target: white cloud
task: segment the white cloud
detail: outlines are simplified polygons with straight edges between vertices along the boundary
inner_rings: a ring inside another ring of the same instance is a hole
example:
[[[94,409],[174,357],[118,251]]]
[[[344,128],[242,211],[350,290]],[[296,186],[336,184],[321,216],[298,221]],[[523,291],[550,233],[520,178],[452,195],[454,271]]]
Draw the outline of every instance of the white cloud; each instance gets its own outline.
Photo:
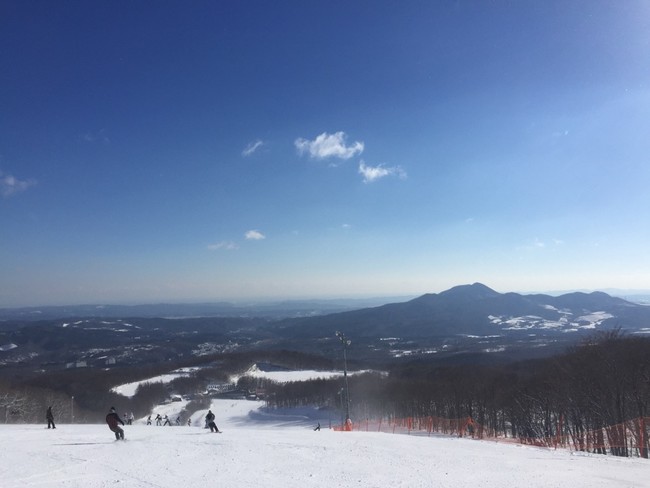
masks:
[[[5,174],[0,170],[0,195],[5,198],[8,198],[26,190],[28,188],[36,184],[36,180],[20,180],[9,174]]]
[[[259,231],[257,230],[250,230],[245,233],[245,238],[248,240],[262,240],[266,238],[266,236]]]
[[[265,144],[262,140],[256,140],[256,141],[249,143],[246,147],[242,152],[242,157],[247,157],[251,155],[257,151],[257,150]]]
[[[227,250],[227,251],[240,249],[239,248],[239,246],[235,243],[231,241],[222,241],[217,243],[211,244],[208,245],[207,248],[212,251],[221,250]]]
[[[294,143],[300,155],[302,155],[307,152],[311,158],[320,159],[324,159],[334,157],[347,160],[354,156],[363,152],[365,143],[357,141],[348,147],[346,144],[346,134],[340,131],[333,134],[329,134],[325,132],[319,135],[312,141],[301,138],[296,139]]]
[[[362,159],[359,166],[359,172],[363,177],[364,183],[370,183],[384,177],[393,175],[397,176],[401,179],[405,179],[407,175],[405,171],[400,166],[390,167],[386,167],[383,165],[374,166],[374,167],[366,165]]]

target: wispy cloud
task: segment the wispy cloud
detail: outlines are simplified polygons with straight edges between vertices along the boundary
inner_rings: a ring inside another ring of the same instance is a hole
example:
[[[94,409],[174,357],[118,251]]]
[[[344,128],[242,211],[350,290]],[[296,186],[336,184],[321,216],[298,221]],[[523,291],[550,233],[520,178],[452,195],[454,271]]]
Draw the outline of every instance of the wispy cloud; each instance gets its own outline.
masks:
[[[36,180],[28,179],[30,180],[20,180],[12,175],[6,174],[0,171],[0,195],[4,198],[9,198],[26,190],[37,183]]]
[[[266,238],[264,234],[257,230],[250,230],[245,233],[245,239],[250,240],[262,240]]]
[[[325,132],[319,135],[313,140],[309,140],[302,138],[296,139],[294,143],[300,155],[308,153],[311,158],[320,159],[325,159],[334,157],[346,160],[364,151],[364,142],[357,141],[350,145],[346,145],[346,140],[347,136],[344,132],[340,131],[333,134],[329,134]]]
[[[210,251],[224,250],[228,251],[235,250],[239,249],[239,246],[235,243],[231,241],[222,241],[213,244],[209,244],[207,247]]]
[[[517,247],[518,250],[527,251],[543,250],[548,249],[553,249],[559,246],[563,246],[565,241],[558,239],[551,239],[550,242],[541,240],[537,237],[523,245]]]
[[[248,144],[244,150],[242,152],[242,156],[245,157],[251,156],[254,153],[261,147],[265,144],[262,140],[257,140]]]
[[[364,183],[370,183],[384,177],[393,175],[398,177],[401,179],[406,179],[407,175],[405,171],[400,166],[388,167],[382,165],[374,166],[367,166],[363,160],[360,163],[358,171],[363,177]]]
[[[99,142],[105,144],[110,144],[110,140],[105,129],[100,129],[99,131],[93,132],[88,132],[82,135],[82,140],[86,142],[91,143]]]

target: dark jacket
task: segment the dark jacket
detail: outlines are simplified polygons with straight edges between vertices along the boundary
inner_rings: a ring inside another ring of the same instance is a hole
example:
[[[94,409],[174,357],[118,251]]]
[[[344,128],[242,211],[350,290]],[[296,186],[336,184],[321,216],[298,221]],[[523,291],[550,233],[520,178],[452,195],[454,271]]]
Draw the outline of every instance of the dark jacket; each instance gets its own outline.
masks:
[[[48,407],[46,414],[46,420],[53,420],[53,418],[52,407]]]
[[[117,429],[119,423],[123,425],[124,425],[123,421],[120,419],[119,414],[118,416],[116,412],[110,412],[106,417],[106,422],[111,430],[113,430]]]

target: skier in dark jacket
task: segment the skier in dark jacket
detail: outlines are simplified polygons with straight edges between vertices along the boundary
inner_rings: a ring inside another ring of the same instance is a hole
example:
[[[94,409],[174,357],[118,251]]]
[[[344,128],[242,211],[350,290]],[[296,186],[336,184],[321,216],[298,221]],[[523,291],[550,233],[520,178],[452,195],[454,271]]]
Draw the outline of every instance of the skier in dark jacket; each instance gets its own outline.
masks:
[[[205,418],[206,422],[209,427],[211,432],[220,433],[221,433],[216,425],[214,421],[215,419],[215,415],[211,412],[213,411],[209,410],[208,413]]]
[[[121,420],[114,407],[111,407],[109,412],[106,417],[106,422],[108,425],[110,430],[115,433],[116,440],[124,440],[124,432],[122,428],[118,426],[118,423],[124,425],[124,422]]]
[[[52,428],[56,428],[55,426],[54,419],[52,411],[52,406],[49,406],[46,413],[46,419],[48,423],[48,429]]]

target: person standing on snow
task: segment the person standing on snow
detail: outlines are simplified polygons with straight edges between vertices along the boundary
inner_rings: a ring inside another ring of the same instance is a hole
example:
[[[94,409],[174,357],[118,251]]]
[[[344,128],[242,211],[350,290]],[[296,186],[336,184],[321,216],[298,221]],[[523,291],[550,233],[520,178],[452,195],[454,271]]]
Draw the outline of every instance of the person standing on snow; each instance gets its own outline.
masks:
[[[115,433],[116,440],[124,440],[124,432],[122,428],[118,426],[118,422],[124,426],[124,422],[121,420],[114,407],[111,407],[109,412],[106,417],[106,422],[110,430]]]
[[[205,418],[206,422],[209,427],[211,432],[221,433],[216,425],[214,421],[215,419],[215,415],[211,412],[213,411],[209,410],[208,413]]]
[[[55,426],[54,419],[52,411],[52,406],[49,406],[46,412],[46,419],[48,423],[48,429],[52,428],[56,428]]]

